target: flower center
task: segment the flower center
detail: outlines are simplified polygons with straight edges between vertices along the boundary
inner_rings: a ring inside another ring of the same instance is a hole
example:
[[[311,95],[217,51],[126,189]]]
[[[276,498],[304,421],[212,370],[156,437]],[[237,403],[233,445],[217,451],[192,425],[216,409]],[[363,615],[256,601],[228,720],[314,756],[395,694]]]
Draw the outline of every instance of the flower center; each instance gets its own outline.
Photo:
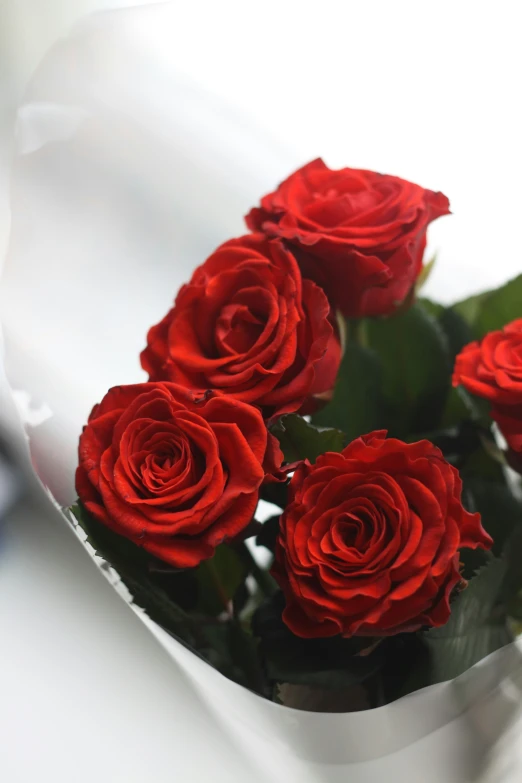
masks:
[[[217,321],[215,334],[217,347],[220,354],[242,354],[248,351],[258,340],[263,332],[264,324],[262,319],[243,304],[231,304],[223,308]]]
[[[351,512],[346,512],[340,515],[337,521],[337,536],[346,548],[354,548],[360,551],[364,549],[365,545],[372,535],[375,525],[375,521],[367,509],[361,509]]]

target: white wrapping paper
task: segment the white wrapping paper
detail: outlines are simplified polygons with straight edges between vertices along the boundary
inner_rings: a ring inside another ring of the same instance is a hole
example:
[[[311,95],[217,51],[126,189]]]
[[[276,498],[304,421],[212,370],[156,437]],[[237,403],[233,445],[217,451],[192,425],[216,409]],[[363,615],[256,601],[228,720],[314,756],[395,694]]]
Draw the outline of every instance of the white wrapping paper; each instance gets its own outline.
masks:
[[[12,228],[3,280],[1,304],[9,381],[27,432],[34,469],[56,503],[64,507],[75,500],[73,479],[78,435],[91,407],[111,385],[146,379],[137,359],[148,327],[163,315],[180,285],[219,242],[243,232],[242,217],[254,202],[300,162],[295,152],[269,142],[237,112],[175,71],[164,31],[177,23],[175,6],[164,5],[91,17],[55,48],[40,67],[19,110],[12,184]],[[245,769],[251,781],[314,781],[460,783],[485,780],[514,782],[522,779],[521,661],[518,645],[511,645],[489,657],[457,680],[420,691],[383,708],[355,714],[304,713],[273,704],[230,682],[136,611],[133,621],[145,623],[171,659],[171,677],[183,716],[170,745],[173,770],[180,755],[210,753],[217,781],[245,780]],[[154,730],[140,736],[145,755]],[[191,731],[199,723],[204,733]],[[129,612],[122,599],[121,612]]]

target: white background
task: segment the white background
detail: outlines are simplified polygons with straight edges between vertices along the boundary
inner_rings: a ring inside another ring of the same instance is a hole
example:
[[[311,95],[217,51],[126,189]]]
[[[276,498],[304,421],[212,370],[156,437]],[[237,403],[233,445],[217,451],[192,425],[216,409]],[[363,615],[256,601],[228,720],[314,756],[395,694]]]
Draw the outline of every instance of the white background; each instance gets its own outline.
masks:
[[[522,175],[520,89],[519,6],[512,0],[492,3],[468,0],[441,0],[437,3],[335,0],[317,2],[286,0],[199,2],[175,2],[176,24],[153,34],[169,44],[169,60],[198,84],[238,109],[238,122],[250,122],[292,152],[288,159],[302,162],[322,154],[332,166],[360,166],[397,174],[436,190],[443,190],[450,198],[454,214],[432,228],[432,245],[440,251],[440,262],[429,291],[448,300],[496,283],[520,270],[518,228],[521,200],[519,184]],[[49,46],[83,12],[97,8],[121,6],[125,3],[94,0],[1,0],[0,7],[0,84],[3,100],[17,98],[31,70]]]

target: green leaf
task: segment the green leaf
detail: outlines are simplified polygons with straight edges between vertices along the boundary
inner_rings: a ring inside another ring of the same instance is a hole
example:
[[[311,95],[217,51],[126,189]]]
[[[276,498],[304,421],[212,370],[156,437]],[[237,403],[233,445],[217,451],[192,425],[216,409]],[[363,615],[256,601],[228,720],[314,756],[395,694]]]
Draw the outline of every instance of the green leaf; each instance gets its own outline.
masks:
[[[281,509],[285,509],[288,502],[288,486],[289,482],[275,482],[273,483],[265,483],[261,485],[260,491],[260,499],[275,505]]]
[[[503,598],[507,606],[507,611],[509,615],[518,619],[522,619],[522,521],[519,520],[519,524],[515,526],[506,542],[504,549],[504,555],[507,566],[507,570],[503,588]]]
[[[456,304],[452,307],[470,326],[474,339],[479,339],[489,332],[501,329],[510,322],[522,316],[522,275],[520,275],[499,288],[476,295]]]
[[[151,618],[164,628],[194,648],[201,646],[202,640],[197,626],[185,611],[178,606],[161,586],[154,581],[154,574],[149,567],[150,562],[156,562],[142,549],[123,537],[118,535],[92,517],[79,502],[70,509],[89,538],[89,542],[100,556],[114,568],[131,593],[135,603],[145,609]]]
[[[236,593],[245,580],[247,570],[245,565],[237,552],[229,546],[223,544],[217,547],[213,557],[201,563],[196,570],[196,576],[198,583],[198,592],[199,598],[196,609],[205,614],[218,615],[228,608]]]
[[[260,648],[267,676],[271,682],[307,685],[334,689],[346,687],[365,680],[375,674],[384,664],[384,655],[379,645],[372,653],[365,655],[359,654],[372,646],[376,640],[369,638],[358,638],[346,639],[339,637],[320,639],[305,639],[295,636],[284,623],[281,616],[284,600],[279,592],[274,598],[262,605],[255,614],[253,620],[253,632],[260,640]]]
[[[445,336],[448,348],[450,366],[452,370],[456,357],[465,346],[474,339],[472,329],[463,316],[452,308],[448,308],[426,299],[420,299],[419,304],[428,314],[435,318]],[[448,427],[458,425],[463,419],[470,418],[479,419],[482,412],[475,403],[475,399],[461,387],[457,388],[452,387],[448,393],[441,421],[441,427]]]
[[[211,615],[217,615],[224,611],[246,576],[246,568],[238,554],[226,544],[217,547],[214,556],[193,569],[181,570],[173,568],[154,557],[124,537],[117,534],[91,517],[79,503],[72,511],[88,535],[88,540],[99,555],[117,570],[125,584],[131,579],[136,590],[136,579],[161,592],[163,596],[184,609]]]
[[[476,482],[494,482],[504,487],[506,486],[506,481],[503,466],[500,461],[493,456],[492,451],[497,445],[482,435],[480,448],[475,451],[465,458],[465,462],[460,471],[461,477],[467,486],[469,479]],[[485,448],[484,443],[490,443],[491,447]]]
[[[427,431],[437,427],[450,387],[451,366],[448,345],[443,332],[436,320],[417,303],[406,311],[386,319],[375,319],[368,322],[368,337],[370,346],[379,357],[383,369],[382,380],[382,392],[386,406],[387,427],[392,435],[404,437],[411,433]]]
[[[224,675],[258,693],[265,693],[264,677],[254,641],[237,622],[214,621],[205,625],[205,630],[208,640],[208,646],[205,651],[205,658]]]
[[[490,403],[486,400],[473,396],[462,386],[451,388],[448,394],[441,421],[441,426],[445,427],[449,427],[457,425],[467,418],[481,424],[485,428],[491,428],[490,407]]]
[[[501,559],[494,559],[480,570],[469,583],[467,588],[460,593],[453,602],[450,619],[445,626],[426,632],[423,637],[430,651],[430,679],[432,684],[452,679],[458,676],[491,653],[512,641],[511,635],[508,629],[506,615],[497,605],[499,595],[506,571],[506,564]]]
[[[468,406],[460,393],[461,387],[452,387],[449,391],[440,422],[441,429],[450,428],[456,426],[461,422],[470,416]]]
[[[430,657],[428,648],[423,639],[422,634],[412,633],[401,633],[384,639],[385,649],[385,663],[381,675],[385,696],[385,703],[390,703],[429,684],[430,670]]]
[[[275,546],[280,524],[280,515],[274,515],[264,522],[261,530],[256,537],[256,544],[259,546],[263,546],[270,550],[273,554],[275,551]]]
[[[424,297],[417,299],[418,305],[422,307],[428,314],[436,319],[443,313],[445,309],[444,305],[438,303]]]
[[[415,292],[419,292],[426,283],[430,276],[434,268],[437,257],[436,252],[423,266],[419,274],[415,283]]]
[[[123,536],[117,534],[110,529],[93,518],[86,510],[80,500],[69,509],[87,535],[87,541],[95,549],[96,553],[113,566],[115,560],[124,562],[134,568],[147,568],[149,562],[154,559],[140,547],[136,545]]]
[[[326,452],[340,452],[343,448],[345,436],[340,430],[331,428],[319,428],[309,423],[298,414],[290,414],[281,417],[271,428],[272,434],[276,436],[283,452],[285,462],[292,463],[300,460],[307,459],[312,463],[316,462],[317,457]]]
[[[243,612],[251,599],[251,593],[245,581],[238,589],[234,595],[233,602],[233,615],[235,619],[240,620]]]
[[[500,329],[513,320],[522,316],[522,274],[497,290],[490,293],[481,304],[480,311],[475,324],[475,328],[479,336],[482,337],[489,332]]]
[[[339,371],[333,397],[330,403],[312,417],[313,424],[325,427],[333,427],[341,429],[349,442],[363,434],[385,426],[385,418],[381,394],[382,370],[378,357],[372,351],[353,342],[348,342]]]
[[[468,420],[463,420],[459,426],[444,428],[423,433],[417,433],[408,438],[408,442],[413,442],[421,438],[429,440],[442,451],[447,460],[456,465],[465,458],[474,453],[475,450],[481,447],[481,439],[479,430],[474,424]]]
[[[473,506],[470,510],[480,512],[482,519],[482,525],[493,539],[494,543],[492,550],[493,554],[501,556],[507,541],[516,527],[522,525],[522,505],[505,483],[490,481],[474,476],[464,480],[465,489],[472,501]]]
[[[454,364],[456,356],[460,353],[465,346],[473,340],[473,334],[469,325],[466,321],[458,312],[451,308],[445,308],[439,315],[438,321],[447,338],[449,349],[452,369]]]
[[[246,567],[248,574],[252,575],[260,590],[267,596],[273,595],[277,590],[277,584],[267,568],[262,567],[257,561],[249,547],[244,541],[236,545],[238,554],[242,559]]]
[[[469,326],[474,336],[475,336],[475,331],[474,326],[480,313],[481,308],[483,304],[491,294],[491,292],[487,291],[482,293],[472,296],[462,301],[456,303],[451,306],[451,309],[457,313]]]
[[[151,619],[228,677],[258,692],[262,692],[260,681],[261,674],[252,645],[242,639],[242,632],[233,618],[219,620],[195,612],[190,613],[182,609],[178,599],[185,597],[183,593],[189,592],[191,604],[198,597],[198,588],[208,591],[203,600],[210,602],[216,586],[205,583],[204,568],[197,580],[196,576],[199,569],[176,571],[154,558],[125,538],[114,533],[87,513],[81,503],[77,503],[71,511],[88,536],[88,540],[100,556],[115,569],[133,597],[134,603],[144,609]],[[220,546],[216,551],[217,563],[225,582],[227,594],[233,590],[238,581],[237,564]],[[254,658],[247,661],[249,648]]]

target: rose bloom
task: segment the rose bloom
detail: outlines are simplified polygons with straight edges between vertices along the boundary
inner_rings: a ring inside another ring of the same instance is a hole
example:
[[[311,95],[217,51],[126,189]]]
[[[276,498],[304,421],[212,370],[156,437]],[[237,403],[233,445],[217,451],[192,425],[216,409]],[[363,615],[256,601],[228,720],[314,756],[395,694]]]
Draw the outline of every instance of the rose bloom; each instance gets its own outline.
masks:
[[[282,455],[275,439],[268,433],[260,411],[253,407],[223,395],[208,394],[201,397],[171,383],[145,383],[112,388],[93,410],[80,438],[76,488],[82,504],[93,517],[163,561],[180,568],[192,567],[212,556],[217,545],[239,535],[251,522],[258,500],[258,491],[267,471],[274,469],[281,465]]]
[[[386,432],[373,432],[354,441],[340,453],[325,453],[312,465],[304,462],[296,471],[290,483],[290,502],[281,518],[273,574],[284,592],[287,603],[282,618],[292,632],[301,637],[315,637],[363,635],[382,636],[444,624],[450,616],[450,595],[461,580],[459,569],[459,551],[462,547],[489,548],[493,542],[481,526],[480,515],[467,512],[461,504],[461,481],[456,469],[445,461],[440,450],[427,441],[410,444],[386,436]]]
[[[476,341],[466,346],[456,358],[453,377],[453,386],[461,385],[474,395],[484,398],[492,403],[491,416],[498,424],[511,449],[517,452],[522,452],[522,319],[517,319],[500,330],[488,333],[480,342]]]
[[[294,257],[279,241],[269,241],[260,233],[225,242],[195,272],[190,282],[180,290],[173,308],[160,323],[150,329],[141,361],[151,380],[167,379],[196,390],[218,389],[236,399],[260,406],[267,417],[300,410],[304,412],[314,410],[313,397],[330,393],[334,384],[340,360],[340,344],[331,322],[329,304],[322,290],[310,280],[303,280]]]
[[[407,297],[421,270],[428,223],[449,212],[449,200],[441,193],[432,191],[396,177],[363,170],[346,168],[338,170],[329,169],[321,159],[316,159],[292,174],[274,192],[263,197],[259,208],[253,208],[246,218],[247,225],[252,230],[283,238],[301,251],[298,256],[304,276],[314,279],[325,289],[334,305],[350,318],[390,314]]]

